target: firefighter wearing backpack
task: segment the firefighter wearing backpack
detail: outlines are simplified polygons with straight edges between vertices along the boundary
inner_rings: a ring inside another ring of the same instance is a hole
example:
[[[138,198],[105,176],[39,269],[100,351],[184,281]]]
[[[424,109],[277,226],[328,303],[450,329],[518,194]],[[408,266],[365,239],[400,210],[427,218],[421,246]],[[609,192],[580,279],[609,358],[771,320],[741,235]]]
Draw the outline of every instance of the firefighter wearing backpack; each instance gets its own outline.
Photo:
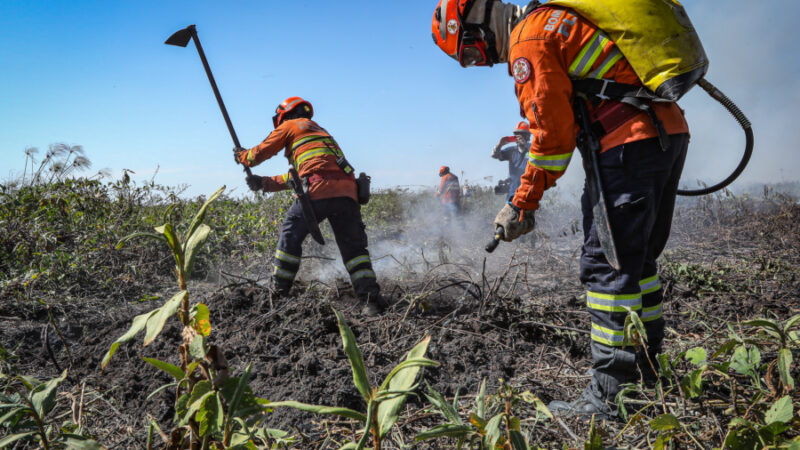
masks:
[[[252,167],[276,155],[282,150],[289,162],[298,172],[306,187],[317,221],[328,219],[357,297],[365,304],[365,313],[372,314],[382,313],[387,305],[381,294],[367,249],[368,243],[357,197],[357,188],[353,172],[337,143],[329,133],[312,120],[313,108],[309,102],[299,97],[291,97],[280,104],[273,119],[274,130],[258,145],[249,149],[240,149],[235,154],[236,161],[248,167]],[[296,200],[287,212],[274,258],[273,282],[276,295],[281,296],[288,294],[300,266],[303,241],[309,233],[300,202]],[[254,176],[247,177],[247,185],[254,191],[274,192],[287,189],[288,174],[269,177]]]
[[[645,357],[623,341],[623,326],[628,308],[638,313],[646,327],[649,355],[660,353],[664,332],[661,285],[657,273],[656,259],[662,251],[669,235],[676,193],[688,145],[688,127],[676,103],[653,103],[655,117],[617,101],[603,101],[594,96],[589,106],[593,133],[600,139],[599,169],[621,266],[615,271],[603,254],[586,189],[582,198],[584,238],[579,276],[587,291],[587,308],[591,318],[592,379],[581,395],[573,402],[553,401],[549,406],[553,414],[612,418],[618,415],[615,399],[621,384],[654,376]],[[598,28],[574,10],[535,3],[522,7],[493,0],[441,0],[434,13],[432,30],[435,44],[465,67],[507,63],[507,71],[513,76],[521,113],[529,122],[532,136],[528,164],[520,186],[495,219],[495,227],[503,227],[503,240],[510,241],[534,229],[534,214],[545,191],[553,186],[569,165],[576,143],[576,124],[573,108],[573,81],[583,78],[609,80],[641,86],[639,79],[619,50]],[[660,145],[658,127],[662,128],[667,145]]]

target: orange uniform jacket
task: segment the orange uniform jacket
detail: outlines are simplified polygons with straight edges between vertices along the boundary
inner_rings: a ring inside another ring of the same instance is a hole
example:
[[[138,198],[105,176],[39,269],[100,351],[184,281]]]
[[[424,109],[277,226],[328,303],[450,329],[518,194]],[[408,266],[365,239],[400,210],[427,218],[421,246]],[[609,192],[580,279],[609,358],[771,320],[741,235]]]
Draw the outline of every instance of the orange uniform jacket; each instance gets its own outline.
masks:
[[[528,165],[513,199],[513,205],[526,210],[536,210],[544,190],[551,188],[566,169],[575,148],[577,131],[572,106],[573,91],[570,79],[603,78],[623,83],[641,86],[641,82],[628,62],[598,28],[571,9],[545,6],[535,10],[517,24],[512,31],[509,46],[509,71],[516,81],[515,90],[519,101],[521,115],[529,120],[532,137]],[[627,143],[657,136],[657,132],[646,112],[641,112],[601,138],[602,151]],[[681,110],[676,103],[654,103],[653,107],[668,134],[684,133],[689,131]]]
[[[248,167],[254,166],[274,156],[284,149],[284,155],[297,170],[300,177],[309,177],[309,195],[313,200],[337,197],[349,197],[357,202],[357,190],[353,174],[348,175],[336,164],[337,154],[341,156],[341,151],[332,136],[315,122],[305,118],[299,118],[284,121],[276,128],[259,144],[242,153],[241,162]],[[288,173],[271,177],[274,181],[288,189],[286,182],[289,177]]]
[[[441,181],[437,193],[440,197],[441,203],[446,204],[451,203],[455,203],[459,202],[460,192],[459,182],[457,177],[451,173],[448,173],[441,177]]]

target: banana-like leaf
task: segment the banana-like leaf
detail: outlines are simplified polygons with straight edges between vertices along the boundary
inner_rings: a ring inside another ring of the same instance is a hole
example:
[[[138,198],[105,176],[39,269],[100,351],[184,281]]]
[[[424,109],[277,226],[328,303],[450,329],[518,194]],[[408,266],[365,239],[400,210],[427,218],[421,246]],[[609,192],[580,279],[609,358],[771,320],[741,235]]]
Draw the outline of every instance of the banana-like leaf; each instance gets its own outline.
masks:
[[[163,235],[167,243],[171,250],[176,261],[176,266],[179,271],[183,271],[184,265],[184,256],[182,247],[172,225],[169,222],[159,227],[155,227],[156,232]]]
[[[516,430],[512,430],[509,432],[512,446],[513,450],[527,450],[530,448],[525,438],[520,431]]]
[[[266,406],[270,408],[283,407],[289,407],[312,413],[336,415],[360,421],[366,423],[367,418],[363,413],[344,407],[335,407],[319,405],[312,405],[294,401],[280,401],[278,402],[269,402]]]
[[[30,396],[30,400],[38,417],[42,418],[52,409],[55,404],[55,400],[58,386],[66,378],[68,370],[64,370],[61,376],[48,381],[35,387]]]
[[[184,246],[184,272],[187,279],[190,275],[193,267],[195,256],[206,241],[211,229],[207,224],[200,224],[194,233],[189,236]]]
[[[792,317],[785,322],[784,327],[783,329],[784,333],[788,333],[789,330],[799,321],[800,321],[800,314],[799,314]]]
[[[101,368],[103,371],[121,343],[127,342],[134,338],[135,336],[145,328],[148,320],[151,316],[159,311],[159,309],[154,310],[134,317],[131,328],[122,336],[115,341],[114,342],[101,361]]]
[[[426,337],[411,349],[407,355],[405,360],[393,368],[382,384],[379,390],[398,391],[408,391],[414,383],[421,367],[438,365],[438,363],[423,357],[430,341],[430,335]],[[377,410],[377,420],[379,427],[379,439],[384,438],[388,433],[396,421],[406,399],[405,395],[390,400],[379,402]]]
[[[65,442],[67,448],[71,450],[103,450],[106,448],[101,445],[95,441],[86,437],[74,434],[64,434],[62,436]]]
[[[127,236],[123,238],[116,244],[115,249],[119,250],[124,247],[125,243],[131,240],[144,237],[149,238],[155,239],[160,241],[164,241],[164,236],[160,234],[137,232],[139,233],[134,233]]]
[[[347,324],[342,314],[334,308],[332,308],[336,315],[345,353],[351,365],[353,375],[354,383],[364,399],[368,403],[372,397],[371,388],[362,355],[356,341],[354,334]]]
[[[793,360],[793,357],[790,349],[784,348],[779,350],[778,359],[778,367],[780,376],[782,381],[784,385],[788,387],[792,390],[794,389],[794,380],[791,374],[791,368]]]
[[[39,432],[35,431],[27,432],[9,435],[4,437],[0,438],[0,448],[7,448],[11,444],[21,439],[36,435]]]
[[[174,378],[179,381],[183,379],[185,375],[181,368],[172,364],[152,358],[142,357],[143,360],[156,368],[161,370],[172,376]]]
[[[474,429],[469,425],[450,423],[452,424],[447,424],[439,425],[431,429],[423,431],[415,436],[415,441],[419,442],[420,441],[445,437],[462,438],[467,436],[474,432]]]
[[[503,413],[496,415],[490,419],[485,428],[486,434],[484,440],[485,444],[487,448],[495,448],[496,444],[501,437],[500,425],[504,415]]]
[[[147,320],[144,344],[146,346],[153,342],[154,340],[162,330],[167,319],[176,313],[180,306],[182,300],[188,296],[188,291],[182,290],[176,294],[161,307],[157,311],[156,313]]]
[[[743,323],[745,325],[756,326],[764,328],[766,330],[771,330],[778,334],[778,335],[782,334],[782,330],[779,324],[773,320],[767,319],[755,319],[747,321]]]
[[[11,408],[3,414],[0,418],[0,425],[2,425],[9,421],[13,418],[19,414],[29,413],[32,412],[30,408],[22,405],[16,406],[18,405],[10,405],[4,404],[0,406],[4,407],[11,406]]]
[[[227,187],[223,185],[223,186],[213,193],[206,201],[195,216],[188,229],[185,235],[190,237],[194,234],[196,229],[204,222],[206,212],[210,204],[220,196]]]

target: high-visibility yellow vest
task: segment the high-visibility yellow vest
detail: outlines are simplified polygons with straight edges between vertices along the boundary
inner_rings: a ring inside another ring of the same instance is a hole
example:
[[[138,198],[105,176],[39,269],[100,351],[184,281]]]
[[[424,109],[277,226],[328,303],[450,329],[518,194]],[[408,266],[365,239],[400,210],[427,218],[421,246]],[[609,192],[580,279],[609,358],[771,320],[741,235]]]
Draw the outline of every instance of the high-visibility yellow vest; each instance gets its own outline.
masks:
[[[644,85],[662,99],[676,101],[707,73],[709,62],[699,38],[683,6],[676,0],[550,0],[546,4],[568,7],[575,10],[606,33],[631,65]]]

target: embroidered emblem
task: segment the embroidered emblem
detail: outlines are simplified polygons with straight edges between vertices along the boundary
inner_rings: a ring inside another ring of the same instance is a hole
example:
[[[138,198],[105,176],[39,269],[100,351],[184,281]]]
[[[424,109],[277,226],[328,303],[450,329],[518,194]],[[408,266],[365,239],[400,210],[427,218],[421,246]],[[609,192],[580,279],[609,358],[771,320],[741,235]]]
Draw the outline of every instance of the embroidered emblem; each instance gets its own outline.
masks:
[[[531,65],[530,61],[523,57],[515,59],[511,68],[512,74],[516,82],[521,84],[525,82],[530,78],[531,72]]]
[[[447,30],[449,34],[453,35],[457,33],[458,29],[458,22],[454,19],[452,19],[448,21],[447,26]]]

